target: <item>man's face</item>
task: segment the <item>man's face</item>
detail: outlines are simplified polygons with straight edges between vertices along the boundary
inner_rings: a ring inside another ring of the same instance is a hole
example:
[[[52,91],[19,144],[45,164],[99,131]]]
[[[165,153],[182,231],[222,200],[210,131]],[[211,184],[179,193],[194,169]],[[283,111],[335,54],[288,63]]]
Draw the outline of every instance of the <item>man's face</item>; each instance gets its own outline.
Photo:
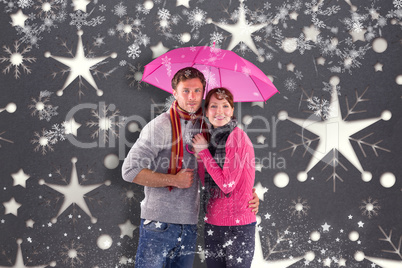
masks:
[[[203,86],[199,78],[192,78],[178,83],[176,90],[173,90],[173,94],[179,105],[182,109],[190,113],[195,113],[200,107],[202,102],[203,92]]]

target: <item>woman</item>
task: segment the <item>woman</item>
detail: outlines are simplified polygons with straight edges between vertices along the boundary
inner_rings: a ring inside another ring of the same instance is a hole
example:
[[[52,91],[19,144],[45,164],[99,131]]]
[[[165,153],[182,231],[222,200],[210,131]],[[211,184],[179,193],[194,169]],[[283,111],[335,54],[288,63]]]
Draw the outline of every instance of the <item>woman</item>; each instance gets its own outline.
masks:
[[[234,106],[232,93],[227,88],[216,88],[208,92],[205,101],[205,114],[211,124],[209,144],[200,133],[193,138],[193,145],[195,152],[204,165],[198,165],[206,168],[205,177],[201,179],[204,185],[203,197],[206,210],[205,238],[206,262],[208,267],[250,267],[254,253],[256,215],[248,207],[248,202],[252,197],[252,189],[254,184],[255,174],[254,149],[250,140],[245,132],[237,127],[237,121],[233,118]]]

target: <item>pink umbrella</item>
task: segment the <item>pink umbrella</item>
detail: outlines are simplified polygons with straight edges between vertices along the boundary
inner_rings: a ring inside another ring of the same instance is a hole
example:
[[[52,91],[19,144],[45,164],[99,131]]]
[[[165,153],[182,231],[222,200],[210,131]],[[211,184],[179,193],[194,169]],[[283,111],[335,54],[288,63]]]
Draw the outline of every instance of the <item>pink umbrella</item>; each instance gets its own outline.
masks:
[[[233,93],[235,102],[258,102],[265,101],[279,91],[276,88],[267,76],[257,67],[253,64],[239,56],[234,52],[213,47],[201,46],[197,47],[185,47],[172,50],[160,56],[145,66],[144,72],[142,80],[166,91],[172,93],[171,80],[176,72],[185,67],[194,67],[201,71],[204,75],[207,81],[206,92],[211,89],[217,87],[226,87]]]

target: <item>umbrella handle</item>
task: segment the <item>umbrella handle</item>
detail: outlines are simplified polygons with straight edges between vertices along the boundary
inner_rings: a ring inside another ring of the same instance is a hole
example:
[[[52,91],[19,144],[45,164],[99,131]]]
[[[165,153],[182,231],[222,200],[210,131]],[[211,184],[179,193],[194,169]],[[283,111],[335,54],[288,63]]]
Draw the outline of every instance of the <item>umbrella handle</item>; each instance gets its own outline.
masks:
[[[186,151],[191,154],[195,154],[195,152],[191,151],[188,144],[186,144]]]

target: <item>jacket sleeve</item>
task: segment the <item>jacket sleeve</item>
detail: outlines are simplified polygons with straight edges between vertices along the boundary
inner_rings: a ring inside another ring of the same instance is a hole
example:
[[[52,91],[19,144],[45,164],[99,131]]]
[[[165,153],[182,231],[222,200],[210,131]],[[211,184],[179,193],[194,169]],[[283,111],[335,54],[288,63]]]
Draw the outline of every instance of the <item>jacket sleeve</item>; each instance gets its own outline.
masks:
[[[122,176],[125,181],[132,182],[141,170],[146,168],[150,170],[152,166],[158,167],[158,163],[155,162],[160,151],[164,149],[166,145],[171,144],[171,141],[167,141],[170,135],[166,135],[166,132],[171,130],[170,124],[167,122],[161,122],[160,118],[156,118],[147,124],[142,130],[139,137],[135,143],[130,150],[123,163],[122,168]]]
[[[251,144],[245,140],[248,138],[245,133],[241,131],[242,132],[232,132],[227,139],[225,151],[226,151],[225,161],[223,167],[221,169],[207,148],[198,153],[204,164],[207,171],[218,186],[225,194],[227,194],[233,191],[238,183],[245,168],[249,169],[253,167],[252,162],[254,159],[253,148]]]

